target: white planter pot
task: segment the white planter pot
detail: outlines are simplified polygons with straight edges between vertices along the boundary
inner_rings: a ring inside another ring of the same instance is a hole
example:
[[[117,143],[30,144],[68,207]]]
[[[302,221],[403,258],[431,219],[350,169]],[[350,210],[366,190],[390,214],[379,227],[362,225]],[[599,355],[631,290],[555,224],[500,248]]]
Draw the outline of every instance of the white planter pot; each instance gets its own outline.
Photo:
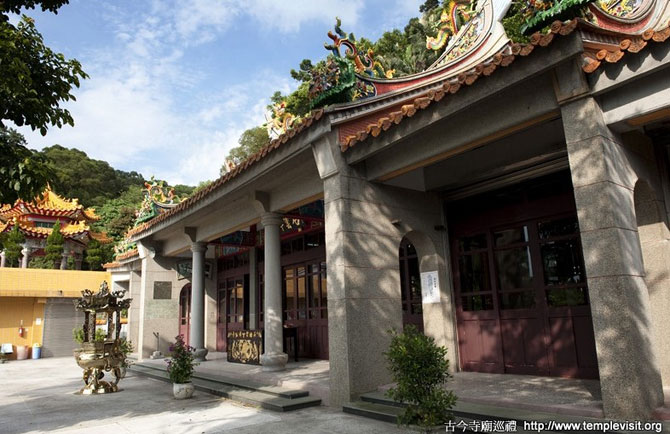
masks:
[[[194,385],[191,382],[187,383],[173,383],[173,394],[176,399],[187,399],[192,397],[194,390]]]

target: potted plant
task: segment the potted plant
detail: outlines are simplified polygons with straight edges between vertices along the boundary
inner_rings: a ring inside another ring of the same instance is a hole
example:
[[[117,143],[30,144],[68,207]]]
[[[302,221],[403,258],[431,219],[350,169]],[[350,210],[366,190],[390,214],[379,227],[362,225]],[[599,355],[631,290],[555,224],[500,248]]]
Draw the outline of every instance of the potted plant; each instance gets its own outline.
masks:
[[[451,418],[450,410],[456,402],[456,396],[450,391],[446,389],[446,383],[451,377],[448,371],[449,363],[446,357],[447,349],[436,345],[433,338],[428,337],[421,333],[412,325],[407,325],[402,333],[391,331],[392,337],[388,352],[384,353],[387,360],[392,377],[396,385],[387,391],[387,395],[392,399],[406,405],[405,410],[398,417],[398,424],[418,426],[423,432],[444,431],[444,426]]]
[[[194,387],[191,381],[194,369],[198,364],[194,359],[194,348],[189,346],[185,343],[182,335],[178,335],[174,344],[170,346],[169,350],[171,353],[171,359],[167,361],[167,370],[170,379],[173,383],[173,394],[176,399],[186,399],[191,397],[194,391]]]

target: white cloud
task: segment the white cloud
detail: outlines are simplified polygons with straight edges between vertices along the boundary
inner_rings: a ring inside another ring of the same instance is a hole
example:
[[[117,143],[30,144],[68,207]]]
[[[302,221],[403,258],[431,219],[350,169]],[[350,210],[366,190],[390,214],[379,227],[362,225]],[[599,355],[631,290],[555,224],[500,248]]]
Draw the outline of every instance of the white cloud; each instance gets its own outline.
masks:
[[[240,76],[241,82],[222,82],[217,80],[215,71],[203,69],[188,56],[192,49],[215,38],[220,45],[226,42],[225,36],[241,20],[249,21],[257,27],[286,33],[299,31],[302,25],[319,21],[330,28],[336,15],[353,27],[363,9],[363,1],[323,0],[280,2],[269,0],[251,0],[245,3],[231,0],[198,0],[190,2],[154,0],[141,14],[132,13],[111,3],[99,10],[114,36],[108,45],[99,47],[80,58],[90,76],[75,93],[78,101],[65,104],[75,119],[76,127],[51,128],[45,138],[25,128],[21,129],[32,146],[39,148],[57,143],[82,150],[92,158],[105,160],[118,169],[139,171],[146,177],[153,175],[173,183],[197,184],[201,181],[218,177],[219,169],[230,149],[238,145],[237,140],[245,129],[262,124],[270,95],[277,89],[288,94],[296,84],[286,75],[269,70],[260,70],[251,76]]]
[[[248,2],[249,6],[249,13],[264,26],[287,33],[299,31],[303,23],[320,22],[331,26],[337,15],[349,26],[356,25],[364,5],[362,0],[351,0],[347,1],[341,0],[295,0],[287,1],[265,0],[253,0]]]

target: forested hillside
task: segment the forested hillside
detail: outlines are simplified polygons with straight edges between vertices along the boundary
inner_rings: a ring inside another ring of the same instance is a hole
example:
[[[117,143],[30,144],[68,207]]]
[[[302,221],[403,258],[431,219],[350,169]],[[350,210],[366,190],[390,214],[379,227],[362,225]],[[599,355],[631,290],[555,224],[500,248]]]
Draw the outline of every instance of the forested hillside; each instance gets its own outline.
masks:
[[[17,196],[28,201],[42,190],[48,183],[56,193],[63,197],[71,199],[77,198],[84,207],[94,207],[101,220],[95,223],[93,229],[99,232],[104,232],[116,242],[122,239],[126,230],[134,224],[136,211],[142,202],[144,183],[148,178],[135,171],[128,172],[114,168],[107,162],[90,158],[87,154],[77,149],[56,145],[38,151],[28,150],[24,137],[14,130],[0,127],[0,144],[3,150],[13,151],[1,153],[2,166],[0,170],[0,204],[13,203]],[[112,260],[113,244],[100,247],[95,243],[96,255],[100,260],[88,265],[94,269],[99,269],[101,263]],[[174,186],[176,195],[181,198],[187,197],[194,191],[195,187],[183,185]],[[28,164],[31,170],[26,172],[28,176],[18,173]],[[5,174],[10,170],[14,170],[17,174]],[[14,186],[18,179],[21,185]],[[40,175],[39,179],[35,178],[36,173]]]

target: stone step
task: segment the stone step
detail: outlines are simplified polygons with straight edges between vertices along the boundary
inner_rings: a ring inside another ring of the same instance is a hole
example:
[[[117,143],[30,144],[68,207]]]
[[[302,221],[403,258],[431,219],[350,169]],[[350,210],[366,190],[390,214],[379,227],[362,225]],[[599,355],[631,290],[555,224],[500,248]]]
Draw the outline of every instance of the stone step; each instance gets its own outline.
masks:
[[[476,424],[478,429],[464,432],[487,432],[482,430],[483,422],[493,422],[494,426],[496,421],[508,422],[512,421],[516,422],[516,433],[538,432],[535,430],[524,430],[524,422],[542,422],[547,423],[551,421],[561,422],[604,421],[600,419],[569,416],[551,413],[529,411],[506,407],[499,407],[468,402],[460,400],[451,411],[454,416],[454,424],[461,424],[454,432],[462,432],[461,426],[466,425],[471,428]],[[381,391],[362,394],[359,401],[352,402],[343,406],[344,412],[392,423],[397,423],[397,418],[406,405],[392,400]],[[544,430],[545,433],[552,433],[557,431]],[[622,431],[606,431],[610,433],[619,433]]]
[[[403,408],[397,406],[387,405],[375,402],[365,401],[360,400],[348,403],[342,406],[344,412],[361,416],[381,421],[393,423],[397,423],[397,417],[404,411]]]
[[[217,382],[230,385],[234,387],[242,389],[255,390],[289,399],[292,399],[309,396],[309,392],[304,390],[294,389],[290,389],[278,386],[269,386],[265,384],[244,379],[221,376],[208,375],[202,373],[194,372],[193,378]],[[162,366],[158,366],[151,364],[146,364],[139,362],[141,363],[135,363],[131,366],[140,366],[144,368],[153,369],[158,371],[165,372],[167,368]]]
[[[304,394],[293,398],[289,398],[258,390],[237,387],[233,385],[217,381],[194,377],[192,381],[195,388],[197,390],[240,402],[261,407],[270,410],[283,412],[296,410],[308,407],[317,406],[321,405],[321,399],[310,397]],[[170,382],[167,372],[160,369],[145,367],[147,365],[135,364],[130,367],[131,372],[151,378],[167,382]]]

